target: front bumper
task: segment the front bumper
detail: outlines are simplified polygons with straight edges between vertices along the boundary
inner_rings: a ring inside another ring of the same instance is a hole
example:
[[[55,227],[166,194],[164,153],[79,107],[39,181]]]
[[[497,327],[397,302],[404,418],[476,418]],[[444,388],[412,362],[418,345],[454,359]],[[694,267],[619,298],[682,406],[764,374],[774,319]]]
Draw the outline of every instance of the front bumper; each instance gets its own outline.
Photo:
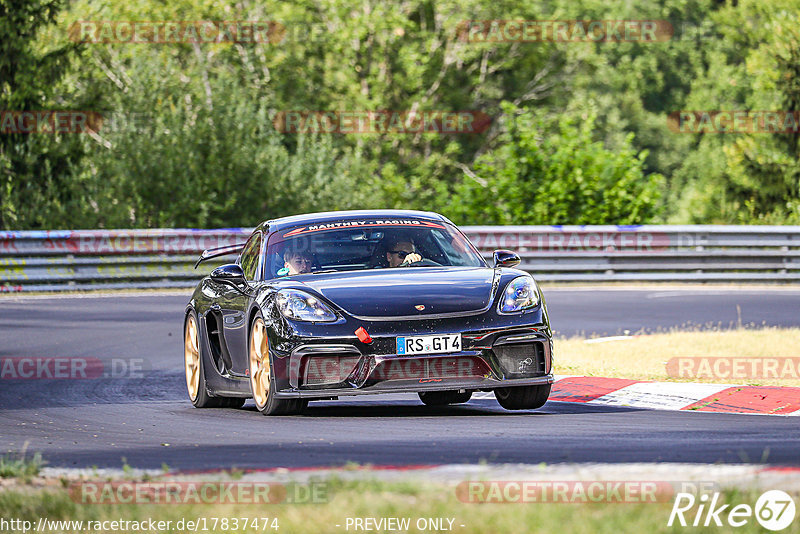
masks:
[[[280,398],[318,398],[397,392],[418,392],[448,390],[490,390],[501,387],[539,385],[553,383],[552,364],[552,342],[546,325],[461,332],[462,351],[457,353],[411,356],[395,355],[395,336],[388,335],[374,338],[370,344],[353,342],[352,338],[323,340],[312,338],[296,340],[289,346],[277,347],[273,355],[273,366],[282,379],[276,381],[275,397]]]
[[[500,387],[525,386],[550,384],[554,382],[553,374],[540,377],[525,379],[499,380],[486,380],[482,382],[468,381],[450,381],[439,383],[419,384],[383,383],[377,386],[362,389],[358,388],[334,388],[322,390],[305,390],[279,391],[275,393],[275,397],[283,399],[292,398],[324,399],[332,397],[395,393],[415,393],[431,391],[480,390],[490,390]]]

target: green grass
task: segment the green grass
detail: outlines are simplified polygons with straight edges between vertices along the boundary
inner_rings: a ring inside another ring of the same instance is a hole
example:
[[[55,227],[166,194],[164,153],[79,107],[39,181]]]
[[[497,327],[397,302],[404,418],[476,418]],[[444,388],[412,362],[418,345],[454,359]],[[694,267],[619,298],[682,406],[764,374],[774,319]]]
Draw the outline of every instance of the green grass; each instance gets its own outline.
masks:
[[[780,359],[800,356],[800,328],[739,328],[731,330],[676,330],[599,343],[588,343],[583,338],[556,339],[554,343],[554,366],[556,374],[596,376],[648,380],[717,383],[724,383],[740,385],[787,386],[800,386],[800,379],[793,374],[776,379],[753,376],[747,373],[730,377],[709,375],[705,373],[698,377],[692,376],[681,378],[674,368],[668,368],[667,363],[674,358],[762,358]]]
[[[630,532],[686,532],[686,528],[678,526],[666,527],[673,502],[638,504],[473,504],[462,502],[457,498],[454,483],[385,482],[373,480],[345,481],[334,478],[328,480],[328,501],[320,504],[236,505],[82,505],[74,502],[64,490],[17,487],[0,491],[0,508],[5,518],[18,518],[35,523],[41,516],[53,520],[141,520],[149,518],[177,523],[180,519],[215,518],[277,518],[280,530],[257,530],[261,532],[301,533],[310,532],[328,533],[349,532],[345,528],[347,517],[411,517],[412,527],[408,532],[420,532],[412,526],[420,518],[450,518],[455,520],[453,532],[468,534],[476,533],[504,533],[551,532],[596,534]],[[723,492],[722,502],[754,505],[759,494],[755,492]],[[754,518],[747,525],[736,529],[737,533],[762,532]],[[726,532],[732,529],[706,528],[690,528],[692,532]],[[800,533],[800,522],[795,520],[783,533]],[[238,532],[257,532],[249,528]]]
[[[6,455],[0,456],[0,478],[19,478],[24,480],[28,480],[32,477],[38,475],[43,464],[41,456],[38,452],[31,457],[26,459],[24,452],[20,455]]]

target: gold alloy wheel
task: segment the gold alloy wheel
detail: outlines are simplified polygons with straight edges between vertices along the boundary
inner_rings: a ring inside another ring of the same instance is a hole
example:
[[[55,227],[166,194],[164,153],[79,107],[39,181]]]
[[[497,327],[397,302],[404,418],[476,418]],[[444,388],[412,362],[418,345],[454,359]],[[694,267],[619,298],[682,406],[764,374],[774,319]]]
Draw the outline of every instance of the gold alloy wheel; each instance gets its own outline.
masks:
[[[251,335],[249,355],[250,373],[250,380],[253,395],[257,408],[262,409],[265,407],[269,395],[270,383],[270,368],[268,342],[265,323],[261,317],[257,317],[253,324]]]
[[[195,401],[198,393],[200,376],[200,361],[197,322],[191,313],[188,317],[185,330],[185,369],[187,388],[191,400]]]

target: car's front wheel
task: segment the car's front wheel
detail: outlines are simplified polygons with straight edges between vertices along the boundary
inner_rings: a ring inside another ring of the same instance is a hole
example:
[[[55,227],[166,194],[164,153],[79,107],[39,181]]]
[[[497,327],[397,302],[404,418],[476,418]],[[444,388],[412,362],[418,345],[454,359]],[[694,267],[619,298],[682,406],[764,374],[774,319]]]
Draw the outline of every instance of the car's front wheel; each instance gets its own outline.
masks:
[[[251,390],[256,407],[263,415],[278,415],[300,413],[307,407],[308,401],[301,399],[279,399],[275,397],[275,383],[269,353],[269,342],[267,334],[267,327],[260,313],[254,318],[251,328],[249,347],[249,370]]]
[[[534,409],[539,408],[545,404],[549,397],[551,389],[551,384],[542,384],[544,385],[523,386],[500,388],[494,390],[495,396],[499,404],[504,408],[510,410],[517,410]]]
[[[425,405],[432,406],[439,406],[443,405],[465,403],[469,401],[472,395],[471,391],[462,392],[456,391],[434,391],[430,392],[421,392],[418,394],[420,399]]]

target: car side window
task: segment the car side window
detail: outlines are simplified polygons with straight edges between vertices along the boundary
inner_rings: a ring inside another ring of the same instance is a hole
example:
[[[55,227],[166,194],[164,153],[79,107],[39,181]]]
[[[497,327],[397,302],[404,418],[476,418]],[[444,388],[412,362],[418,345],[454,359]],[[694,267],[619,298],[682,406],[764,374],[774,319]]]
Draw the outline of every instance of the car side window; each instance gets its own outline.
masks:
[[[259,233],[252,237],[245,246],[241,255],[241,259],[240,263],[246,279],[249,280],[255,280],[257,273],[259,262],[259,257],[261,241],[261,234]]]

